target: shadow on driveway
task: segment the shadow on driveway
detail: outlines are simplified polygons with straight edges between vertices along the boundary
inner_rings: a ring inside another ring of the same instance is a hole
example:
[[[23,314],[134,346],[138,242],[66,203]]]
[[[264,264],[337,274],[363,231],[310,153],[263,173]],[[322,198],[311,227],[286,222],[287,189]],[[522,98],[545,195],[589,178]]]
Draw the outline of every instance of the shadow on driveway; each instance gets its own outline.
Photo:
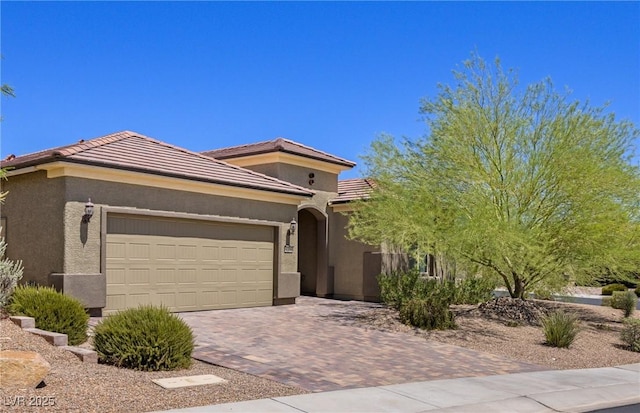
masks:
[[[341,301],[309,297],[299,297],[296,305],[182,313],[180,315],[192,328],[196,336],[195,359],[252,374],[315,392],[406,383],[410,382],[544,370],[541,366],[509,360],[493,355],[437,342],[431,342],[413,335],[375,330],[348,323],[379,304],[351,301]]]

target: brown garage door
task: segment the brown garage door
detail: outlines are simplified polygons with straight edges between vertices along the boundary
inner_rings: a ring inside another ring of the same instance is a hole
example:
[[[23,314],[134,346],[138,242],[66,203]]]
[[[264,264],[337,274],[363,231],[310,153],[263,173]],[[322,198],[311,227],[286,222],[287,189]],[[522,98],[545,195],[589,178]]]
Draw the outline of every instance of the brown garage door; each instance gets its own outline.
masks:
[[[176,220],[122,216],[110,214],[108,218],[106,258],[107,302],[104,314],[143,304],[163,304],[173,311],[188,311],[272,305],[274,264],[273,228],[264,226],[226,224],[187,220]]]

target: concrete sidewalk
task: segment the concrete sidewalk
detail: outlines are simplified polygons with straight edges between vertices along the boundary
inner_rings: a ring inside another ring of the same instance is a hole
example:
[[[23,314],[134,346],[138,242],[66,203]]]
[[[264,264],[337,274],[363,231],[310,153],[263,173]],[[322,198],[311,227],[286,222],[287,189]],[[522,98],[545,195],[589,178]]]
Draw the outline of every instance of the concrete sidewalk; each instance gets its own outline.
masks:
[[[610,368],[542,371],[489,376],[419,382],[325,392],[182,409],[168,410],[168,412],[198,413],[211,412],[403,412],[512,412],[585,412],[606,408],[640,403],[640,363]]]

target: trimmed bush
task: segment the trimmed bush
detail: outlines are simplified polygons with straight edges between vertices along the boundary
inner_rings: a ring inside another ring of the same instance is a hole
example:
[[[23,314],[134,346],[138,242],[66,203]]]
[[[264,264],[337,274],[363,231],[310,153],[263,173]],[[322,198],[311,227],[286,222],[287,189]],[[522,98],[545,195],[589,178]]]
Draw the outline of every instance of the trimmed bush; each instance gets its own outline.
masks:
[[[632,290],[628,290],[624,292],[618,291],[614,291],[611,300],[611,307],[618,309],[623,310],[625,319],[631,316],[635,310],[638,302],[638,298]]]
[[[640,319],[623,319],[624,328],[621,332],[621,339],[626,345],[629,350],[636,352],[640,352]]]
[[[86,342],[89,316],[80,301],[73,297],[61,293],[50,287],[38,286],[17,286],[12,295],[7,310],[11,315],[17,315],[34,317],[36,328],[48,331],[67,334],[69,345],[77,345]]]
[[[450,310],[446,301],[434,299],[417,298],[406,301],[400,309],[400,320],[404,323],[416,327],[430,330],[433,329],[448,329],[455,328],[454,316]]]
[[[542,319],[543,328],[547,344],[554,347],[567,348],[571,345],[577,335],[578,329],[577,320],[575,316],[561,311],[557,311]]]
[[[613,284],[610,284],[606,286],[602,287],[601,295],[611,295],[616,291],[627,291],[627,287],[622,284],[617,283]]]
[[[125,310],[109,316],[102,320],[94,329],[94,347],[98,355],[100,362],[130,369],[149,371],[172,370],[190,367],[191,357],[194,347],[194,338],[191,328],[179,317],[169,312],[167,308],[147,305]]]

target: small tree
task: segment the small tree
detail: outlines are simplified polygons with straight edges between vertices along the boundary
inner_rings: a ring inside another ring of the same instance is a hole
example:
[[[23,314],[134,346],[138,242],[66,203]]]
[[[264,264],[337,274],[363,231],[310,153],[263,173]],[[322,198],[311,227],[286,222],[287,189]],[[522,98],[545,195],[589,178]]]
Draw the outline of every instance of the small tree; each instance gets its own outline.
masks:
[[[601,108],[568,101],[568,96],[555,92],[550,78],[520,90],[514,71],[503,71],[498,59],[493,67],[474,55],[455,76],[455,86],[440,86],[440,92],[435,98],[423,101],[422,108],[429,130],[425,138],[398,144],[392,137],[383,136],[373,142],[370,152],[364,159],[370,176],[377,184],[370,199],[358,204],[349,225],[350,237],[372,244],[385,243],[444,255],[468,272],[499,276],[512,297],[525,298],[527,292],[540,288],[549,291],[564,286],[570,278],[590,279],[605,269],[614,272],[638,270],[640,262],[640,167],[631,163],[632,143],[640,134],[632,123],[617,120]]]

